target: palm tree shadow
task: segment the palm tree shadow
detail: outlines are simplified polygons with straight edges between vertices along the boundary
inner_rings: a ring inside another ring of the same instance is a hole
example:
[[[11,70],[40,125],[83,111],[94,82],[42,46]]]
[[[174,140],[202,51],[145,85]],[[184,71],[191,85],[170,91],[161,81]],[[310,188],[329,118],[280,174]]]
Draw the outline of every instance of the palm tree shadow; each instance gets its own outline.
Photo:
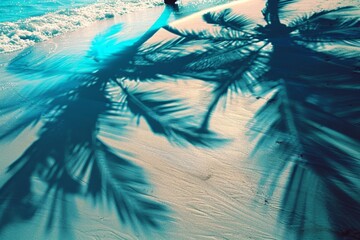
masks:
[[[359,166],[356,155],[352,151],[358,148],[360,136],[357,126],[354,124],[357,120],[356,112],[348,104],[360,100],[356,92],[353,88],[358,74],[353,74],[352,64],[346,61],[340,61],[332,56],[331,62],[327,61],[329,55],[316,52],[303,47],[287,43],[281,46],[274,46],[272,60],[267,65],[271,68],[267,73],[266,79],[279,79],[278,85],[274,88],[275,92],[266,104],[257,113],[253,121],[249,126],[251,130],[249,134],[254,138],[260,139],[253,151],[252,157],[262,155],[263,149],[276,149],[264,151],[269,154],[272,150],[275,158],[281,157],[280,163],[267,158],[268,163],[264,163],[266,169],[275,169],[270,179],[263,179],[263,183],[270,181],[272,186],[269,190],[269,196],[273,193],[282,173],[290,167],[290,172],[287,185],[284,191],[283,204],[284,211],[278,216],[281,221],[286,219],[290,229],[295,232],[299,239],[307,237],[306,233],[302,229],[311,228],[310,222],[323,226],[329,224],[333,233],[338,235],[345,231],[356,231],[360,223],[357,219],[359,204],[355,192],[360,188],[356,182]],[[335,74],[329,78],[329,69]],[[319,206],[314,211],[313,206]],[[330,219],[327,224],[324,219]],[[320,190],[322,194],[315,194]]]
[[[353,7],[346,7],[330,10],[325,10],[300,17],[282,10],[287,5],[298,1],[277,1],[269,0],[263,13],[265,24],[234,13],[229,8],[219,12],[210,12],[203,15],[203,20],[211,26],[205,30],[182,29],[166,26],[164,29],[178,36],[169,42],[161,42],[148,47],[137,61],[142,64],[134,64],[136,71],[142,73],[142,80],[151,79],[161,79],[154,70],[160,65],[167,66],[159,73],[166,76],[196,79],[214,83],[213,97],[198,128],[198,132],[208,132],[211,116],[218,103],[229,94],[240,93],[259,99],[265,99],[266,103],[258,111],[248,126],[250,140],[257,142],[252,152],[252,159],[259,159],[256,163],[262,165],[269,172],[259,183],[259,189],[269,185],[269,196],[273,194],[286,171],[290,169],[282,199],[282,210],[279,216],[279,222],[285,223],[290,234],[296,239],[314,237],[312,229],[319,225],[319,236],[344,237],[352,237],[359,229],[360,223],[358,217],[360,210],[358,198],[360,188],[358,179],[359,169],[359,159],[355,150],[360,148],[359,115],[353,104],[360,101],[357,83],[359,76],[359,56],[356,47],[360,40],[358,9]],[[289,25],[282,24],[279,17],[288,17]],[[194,51],[192,46],[203,46]]]
[[[38,139],[9,167],[8,172],[11,176],[2,187],[0,191],[2,206],[1,224],[2,228],[9,224],[16,218],[25,219],[32,217],[48,199],[51,192],[58,196],[66,197],[70,195],[81,196],[91,199],[95,204],[107,204],[114,206],[122,223],[135,229],[138,227],[144,230],[148,228],[160,229],[160,223],[167,218],[167,207],[146,196],[146,193],[150,187],[143,170],[129,160],[127,154],[123,151],[115,151],[99,139],[99,128],[107,126],[100,121],[110,121],[106,115],[109,111],[114,111],[114,104],[109,101],[104,93],[105,84],[96,80],[88,81],[85,86],[81,86],[72,93],[57,98],[53,103],[53,112],[42,128]],[[39,178],[46,188],[38,197],[34,191],[37,187],[34,178]],[[125,131],[121,123],[112,122],[115,134],[121,135]],[[48,220],[47,230],[50,231],[56,219],[51,213]],[[56,212],[58,204],[51,204],[50,213]],[[56,196],[52,201],[59,201]]]
[[[121,30],[121,26],[115,26],[97,37],[84,63],[94,67],[91,71],[79,73],[65,72],[63,76],[69,86],[58,85],[50,87],[44,91],[36,94],[35,98],[47,105],[41,112],[23,114],[13,127],[2,133],[1,140],[13,138],[29,125],[42,124],[37,140],[33,142],[17,160],[9,166],[6,180],[0,189],[0,231],[14,222],[31,220],[47,203],[50,207],[45,231],[49,232],[60,224],[66,224],[71,231],[71,216],[64,211],[64,203],[79,197],[90,200],[97,206],[103,205],[115,210],[122,225],[129,226],[135,233],[142,232],[162,231],[165,222],[170,219],[168,207],[147,194],[150,185],[143,169],[131,161],[133,155],[121,149],[121,138],[128,132],[131,119],[135,116],[144,118],[154,133],[162,135],[177,143],[187,142],[191,144],[208,146],[219,141],[213,136],[194,133],[187,120],[191,117],[184,114],[172,118],[172,113],[186,110],[179,99],[170,100],[164,91],[143,92],[126,85],[126,78],[122,75],[123,69],[128,69],[142,44],[167,22],[168,18],[174,9],[167,6],[159,18],[142,37],[122,43],[115,40],[117,32]],[[61,79],[62,73],[58,71],[50,72],[45,63],[34,67],[20,56],[8,66],[8,70],[28,80],[36,77],[48,81],[52,81],[52,76]],[[106,137],[120,141],[116,149],[106,144]],[[26,108],[30,103],[24,102],[22,106],[9,106],[9,112],[18,107]]]
[[[240,92],[254,98],[266,98],[266,103],[259,109],[249,125],[249,138],[257,142],[251,157],[271,173],[259,182],[259,188],[270,181],[269,194],[273,193],[286,169],[291,168],[282,200],[282,211],[279,215],[279,222],[285,222],[288,230],[298,239],[309,237],[308,232],[309,222],[338,238],[351,236],[358,228],[359,203],[357,199],[359,188],[358,182],[359,162],[354,149],[359,149],[358,113],[351,104],[360,101],[358,91],[354,87],[359,76],[356,53],[348,49],[359,41],[359,22],[351,8],[343,8],[319,12],[299,18],[295,17],[288,25],[281,24],[279,16],[288,16],[278,8],[295,1],[280,1],[280,5],[274,5],[277,1],[269,0],[264,12],[265,25],[235,14],[228,9],[220,12],[209,12],[203,16],[204,21],[215,28],[210,31],[186,31],[167,26],[163,28],[179,37],[171,40],[149,45],[143,45],[156,31],[160,24],[135,41],[121,46],[119,52],[108,55],[101,55],[102,51],[92,50],[98,68],[90,73],[71,77],[79,85],[62,93],[54,100],[50,99],[49,114],[38,139],[9,169],[12,176],[1,188],[0,193],[3,208],[2,227],[17,217],[24,219],[32,217],[41,204],[31,193],[33,175],[39,176],[55,193],[90,196],[95,202],[111,199],[117,209],[120,220],[133,226],[158,227],[160,220],[166,218],[166,211],[163,205],[145,198],[141,189],[147,184],[140,168],[127,160],[126,154],[117,154],[96,136],[99,131],[115,128],[118,135],[124,134],[122,129],[129,122],[128,115],[144,118],[154,133],[162,135],[175,142],[214,147],[222,142],[209,131],[212,114],[219,102],[229,94]],[[182,77],[210,82],[215,85],[209,105],[201,120],[192,121],[180,99],[168,98],[163,91],[140,91],[127,85],[129,80],[154,81],[166,78]],[[323,47],[332,44],[339,47],[335,52]],[[14,211],[16,205],[28,209],[23,212]],[[193,45],[201,45],[202,49],[193,49]],[[116,120],[106,117],[116,114]],[[36,118],[26,118],[30,124]],[[276,156],[276,161],[265,156]],[[13,196],[14,201],[8,202],[9,196]],[[160,215],[161,219],[151,218]],[[128,170],[116,171],[115,168]],[[48,220],[50,227],[53,220]],[[126,175],[135,172],[139,174]]]

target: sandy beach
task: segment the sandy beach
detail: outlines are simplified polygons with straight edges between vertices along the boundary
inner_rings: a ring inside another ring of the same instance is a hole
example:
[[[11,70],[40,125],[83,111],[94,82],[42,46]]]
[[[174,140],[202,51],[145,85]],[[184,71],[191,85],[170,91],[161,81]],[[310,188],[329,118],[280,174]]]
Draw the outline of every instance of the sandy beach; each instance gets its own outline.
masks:
[[[360,7],[357,1],[288,1],[279,12],[282,25],[273,28],[272,19],[264,21],[264,0],[248,0],[225,2],[193,2],[182,0],[177,7],[161,5],[113,17],[35,44],[22,50],[0,55],[0,239],[165,239],[360,239],[360,161],[358,152],[360,148],[359,115],[359,19]]]

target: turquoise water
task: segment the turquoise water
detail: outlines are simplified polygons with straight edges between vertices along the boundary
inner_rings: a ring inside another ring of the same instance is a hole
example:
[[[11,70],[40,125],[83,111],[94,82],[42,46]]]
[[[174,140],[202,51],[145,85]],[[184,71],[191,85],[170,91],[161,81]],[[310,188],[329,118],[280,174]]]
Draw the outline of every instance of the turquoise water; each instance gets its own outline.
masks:
[[[71,8],[78,7],[94,3],[99,1],[96,0],[0,0],[0,22],[10,22],[35,16],[40,16],[45,14],[51,12],[59,10]]]
[[[67,32],[75,31],[80,28],[86,27],[97,21],[112,18],[127,13],[137,11],[141,9],[155,7],[163,2],[160,0],[133,1],[121,0],[15,0],[2,0],[0,3],[0,54],[17,51],[23,49],[36,43],[44,41]]]
[[[123,14],[137,12],[142,9],[147,9],[164,5],[163,0],[62,0],[0,0],[0,54],[13,52],[21,50],[40,42],[46,41],[56,36],[69,32],[75,31],[81,28],[87,27],[98,21],[115,18]],[[183,9],[191,9],[193,12],[211,5],[218,5],[229,0],[202,0],[188,1],[182,0],[179,5],[182,9],[181,12],[188,11]]]

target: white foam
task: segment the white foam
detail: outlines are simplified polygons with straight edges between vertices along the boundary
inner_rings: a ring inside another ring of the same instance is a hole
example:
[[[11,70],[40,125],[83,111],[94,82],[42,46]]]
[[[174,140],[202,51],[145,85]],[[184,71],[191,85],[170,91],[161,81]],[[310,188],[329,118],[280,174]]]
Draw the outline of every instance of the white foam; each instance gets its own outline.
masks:
[[[62,10],[37,17],[33,17],[15,22],[0,22],[0,53],[6,53],[16,51],[61,34],[66,32],[73,31],[80,28],[88,26],[92,23],[99,20],[111,18],[115,16],[141,9],[157,6],[163,4],[162,0],[127,1],[122,0],[112,0],[105,3],[98,3],[79,8]]]

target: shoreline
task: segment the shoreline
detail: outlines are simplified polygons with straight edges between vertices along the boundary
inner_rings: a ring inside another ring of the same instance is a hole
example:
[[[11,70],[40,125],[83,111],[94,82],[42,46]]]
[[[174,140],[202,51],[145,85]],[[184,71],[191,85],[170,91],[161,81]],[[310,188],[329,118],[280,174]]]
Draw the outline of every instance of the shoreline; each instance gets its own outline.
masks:
[[[43,16],[32,17],[14,22],[0,22],[0,55],[20,51],[25,48],[57,37],[71,32],[75,32],[80,29],[89,28],[95,24],[95,25],[102,21],[115,20],[123,15],[135,13],[138,11],[159,7],[163,7],[166,5],[161,1],[156,0],[152,1],[143,1],[131,3],[127,3],[117,2],[113,4],[98,3],[87,6],[66,10],[61,10],[43,15]],[[218,0],[213,3],[209,2],[209,3],[199,1],[192,2],[187,0],[183,0],[180,7],[193,12],[197,11],[196,6],[203,8],[216,4],[218,5],[228,2],[227,0]]]

